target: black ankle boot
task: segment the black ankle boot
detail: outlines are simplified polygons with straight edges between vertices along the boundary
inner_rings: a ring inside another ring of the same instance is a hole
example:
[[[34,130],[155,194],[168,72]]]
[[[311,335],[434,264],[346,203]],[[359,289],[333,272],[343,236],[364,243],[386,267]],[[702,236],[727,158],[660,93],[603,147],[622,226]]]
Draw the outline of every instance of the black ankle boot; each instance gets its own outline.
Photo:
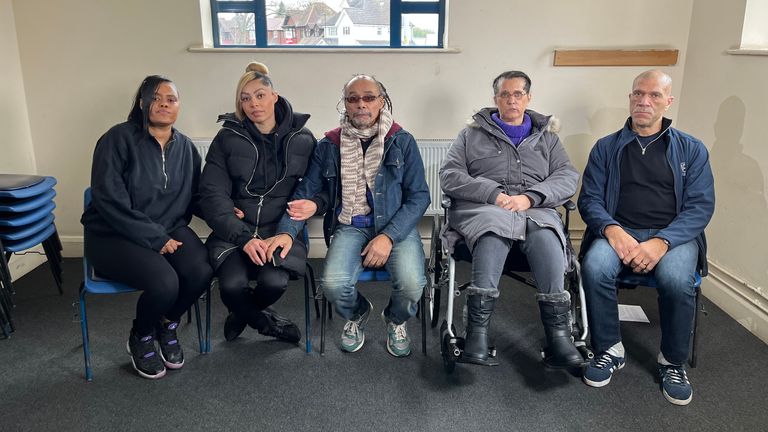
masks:
[[[548,367],[559,368],[579,367],[586,363],[573,342],[569,317],[570,305],[570,296],[566,293],[562,296],[540,295],[538,301],[547,341],[547,346],[544,350],[544,362]],[[552,298],[560,298],[553,301]]]
[[[485,365],[493,365],[498,364],[493,360],[489,358],[489,346],[488,333],[491,315],[494,309],[495,302],[495,298],[485,295],[476,294],[467,296],[467,332],[461,360],[463,362]]]

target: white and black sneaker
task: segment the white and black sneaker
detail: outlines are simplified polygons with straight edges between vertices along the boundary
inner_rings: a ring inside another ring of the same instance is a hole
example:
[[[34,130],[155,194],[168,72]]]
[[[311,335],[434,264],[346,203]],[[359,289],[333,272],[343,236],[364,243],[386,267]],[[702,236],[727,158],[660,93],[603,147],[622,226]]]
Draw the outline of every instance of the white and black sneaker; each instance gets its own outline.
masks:
[[[152,334],[141,337],[131,330],[127,344],[127,350],[131,357],[132,366],[140,376],[150,379],[158,379],[166,375],[166,369],[160,357],[157,353],[154,341],[154,337]]]

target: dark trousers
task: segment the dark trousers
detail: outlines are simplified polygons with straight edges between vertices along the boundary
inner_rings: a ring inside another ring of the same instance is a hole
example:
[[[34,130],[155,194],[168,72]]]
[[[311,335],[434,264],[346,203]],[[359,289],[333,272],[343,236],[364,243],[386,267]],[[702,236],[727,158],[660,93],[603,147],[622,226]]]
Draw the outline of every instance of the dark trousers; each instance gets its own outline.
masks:
[[[257,265],[251,261],[245,252],[238,248],[227,256],[216,272],[219,280],[219,287],[222,300],[229,310],[239,317],[247,320],[250,325],[258,329],[264,328],[264,317],[261,311],[276,302],[285,293],[289,278],[289,273],[281,268],[277,268],[270,262],[262,266]],[[255,288],[249,288],[249,281],[255,281]]]
[[[183,314],[206,289],[210,283],[213,271],[209,263],[207,251],[197,235],[188,227],[184,226],[169,234],[172,238],[183,243],[173,254],[165,254],[140,246],[120,235],[85,234],[85,254],[98,275],[143,291],[137,303],[134,324],[134,331],[142,336],[152,333],[156,323],[164,317],[172,321],[179,321]]]

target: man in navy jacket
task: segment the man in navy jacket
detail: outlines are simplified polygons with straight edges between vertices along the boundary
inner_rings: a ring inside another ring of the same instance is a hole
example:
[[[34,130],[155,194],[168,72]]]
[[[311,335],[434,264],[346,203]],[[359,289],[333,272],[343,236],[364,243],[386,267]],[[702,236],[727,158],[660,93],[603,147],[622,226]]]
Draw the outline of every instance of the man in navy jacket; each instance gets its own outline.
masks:
[[[684,369],[695,312],[695,271],[706,274],[706,245],[704,230],[714,212],[714,185],[707,148],[697,139],[671,127],[671,120],[662,116],[675,99],[671,94],[671,78],[660,70],[649,70],[636,77],[629,97],[630,117],[622,129],[599,140],[592,149],[584,174],[578,206],[587,228],[582,248],[582,278],[585,290],[592,342],[596,356],[584,370],[583,381],[594,388],[608,384],[614,372],[625,365],[625,354],[621,339],[616,291],[616,277],[623,272],[654,275],[657,285],[662,339],[657,361],[664,397],[675,405],[687,405],[692,397],[692,390]]]

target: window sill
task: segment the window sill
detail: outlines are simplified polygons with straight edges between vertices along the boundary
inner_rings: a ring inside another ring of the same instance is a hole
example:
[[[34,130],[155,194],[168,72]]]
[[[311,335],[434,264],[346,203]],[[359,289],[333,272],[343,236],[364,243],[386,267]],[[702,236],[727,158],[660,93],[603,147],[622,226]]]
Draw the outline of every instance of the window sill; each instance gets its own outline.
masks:
[[[295,52],[306,53],[375,53],[422,54],[426,53],[447,54],[454,54],[462,52],[459,48],[450,47],[448,48],[330,48],[289,48],[285,47],[263,48],[248,48],[244,47],[222,48],[211,48],[196,46],[189,46],[186,51],[194,53],[297,53]]]
[[[762,49],[743,49],[739,48],[737,49],[730,49],[726,50],[726,53],[732,55],[738,55],[759,56],[768,56],[768,48]]]

